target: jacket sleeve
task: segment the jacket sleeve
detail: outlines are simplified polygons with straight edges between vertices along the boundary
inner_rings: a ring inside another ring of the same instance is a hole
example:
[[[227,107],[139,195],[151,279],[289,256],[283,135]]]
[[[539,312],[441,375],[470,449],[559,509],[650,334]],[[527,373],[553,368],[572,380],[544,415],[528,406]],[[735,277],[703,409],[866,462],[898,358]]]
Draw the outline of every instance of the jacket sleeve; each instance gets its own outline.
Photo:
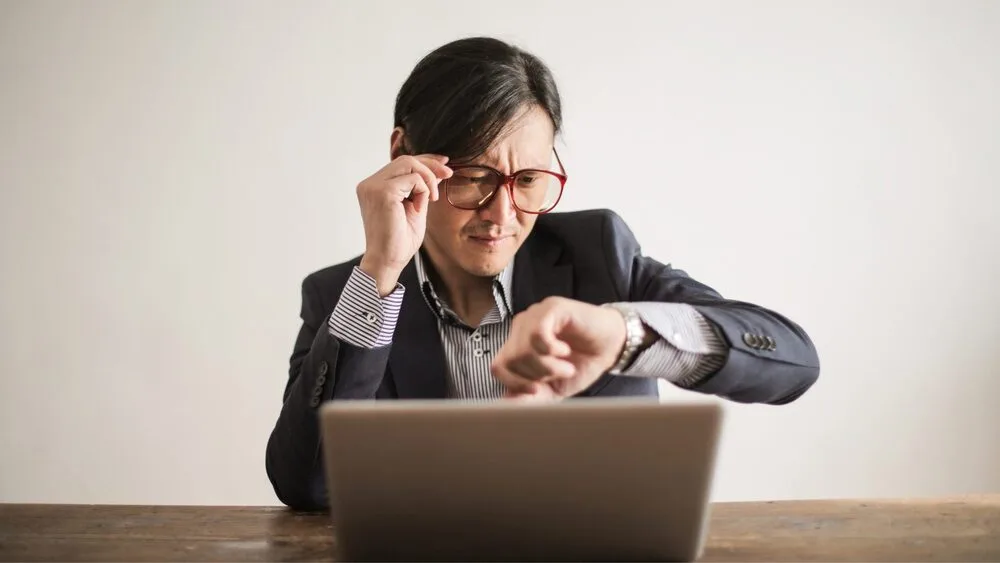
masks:
[[[609,211],[604,231],[605,251],[623,275],[619,276],[619,294],[627,301],[677,302],[690,304],[717,329],[727,349],[724,361],[718,369],[692,382],[674,383],[681,387],[743,403],[785,404],[797,399],[816,382],[820,369],[817,351],[809,336],[799,325],[779,313],[751,303],[724,298],[712,288],[690,277],[683,271],[643,255],[640,246],[629,228],[619,216]]]
[[[283,406],[267,443],[265,459],[266,472],[279,500],[290,507],[301,510],[320,510],[328,505],[321,451],[318,410],[324,401],[332,400],[373,399],[382,384],[392,344],[369,347],[355,346],[334,336],[330,327],[330,309],[323,306],[320,290],[313,278],[307,277],[302,285],[301,325],[290,359],[288,380],[283,396]]]

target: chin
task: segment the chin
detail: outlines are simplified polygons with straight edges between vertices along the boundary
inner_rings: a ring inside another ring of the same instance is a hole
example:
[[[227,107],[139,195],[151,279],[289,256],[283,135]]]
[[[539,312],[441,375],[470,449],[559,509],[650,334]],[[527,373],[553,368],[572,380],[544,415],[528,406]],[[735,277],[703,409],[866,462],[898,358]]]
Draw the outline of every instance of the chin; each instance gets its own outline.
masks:
[[[493,253],[487,256],[468,256],[460,262],[464,270],[473,275],[481,277],[492,277],[498,275],[512,260],[513,256],[506,253]]]
[[[519,245],[515,237],[511,237],[496,245],[483,245],[466,241],[462,259],[459,261],[464,269],[471,274],[483,277],[491,277],[500,273],[511,261]]]
[[[501,273],[506,266],[508,265],[509,261],[502,262],[500,261],[493,261],[489,262],[479,262],[471,265],[465,269],[471,274],[481,277],[493,277]]]

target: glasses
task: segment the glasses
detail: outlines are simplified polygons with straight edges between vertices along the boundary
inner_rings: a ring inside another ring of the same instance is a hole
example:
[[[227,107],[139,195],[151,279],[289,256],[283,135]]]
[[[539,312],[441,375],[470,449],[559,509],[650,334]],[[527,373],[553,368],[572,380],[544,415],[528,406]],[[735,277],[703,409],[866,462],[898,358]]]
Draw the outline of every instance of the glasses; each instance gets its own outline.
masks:
[[[502,187],[507,188],[514,207],[521,212],[532,214],[543,214],[552,210],[560,200],[567,177],[558,153],[554,151],[561,173],[538,169],[523,169],[507,175],[491,167],[478,165],[463,165],[451,166],[454,175],[438,184],[444,190],[447,199],[452,206],[465,210],[477,210],[488,206]]]

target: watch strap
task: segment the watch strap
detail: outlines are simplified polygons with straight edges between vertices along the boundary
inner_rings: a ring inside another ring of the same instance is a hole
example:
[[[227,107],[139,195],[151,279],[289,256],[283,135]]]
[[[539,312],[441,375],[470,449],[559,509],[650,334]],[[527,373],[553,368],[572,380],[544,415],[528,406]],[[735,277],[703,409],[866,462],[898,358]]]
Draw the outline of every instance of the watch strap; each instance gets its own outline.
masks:
[[[633,308],[623,304],[613,303],[605,304],[606,307],[613,308],[623,315],[626,327],[626,336],[624,345],[617,361],[610,371],[612,374],[620,374],[632,364],[638,354],[642,343],[646,335],[646,331],[642,320],[637,311]]]

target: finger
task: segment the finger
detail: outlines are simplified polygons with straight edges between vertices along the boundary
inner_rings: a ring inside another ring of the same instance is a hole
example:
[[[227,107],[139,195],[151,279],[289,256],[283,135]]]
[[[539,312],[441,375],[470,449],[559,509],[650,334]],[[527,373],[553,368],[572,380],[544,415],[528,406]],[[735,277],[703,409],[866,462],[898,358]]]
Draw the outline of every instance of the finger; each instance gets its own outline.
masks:
[[[415,157],[428,167],[439,179],[444,179],[450,177],[453,172],[451,168],[447,166],[448,156],[426,154],[424,155],[418,155]]]
[[[405,198],[414,196],[420,193],[430,193],[430,188],[421,174],[414,172],[413,173],[396,176],[388,181],[388,185],[392,187],[392,194]]]
[[[548,381],[554,379],[571,378],[576,372],[575,366],[567,360],[550,356],[539,356],[531,355],[509,362],[506,368],[518,377],[534,381]]]
[[[541,314],[539,319],[534,323],[534,327],[530,331],[529,342],[533,350],[542,355],[552,355],[560,357],[567,357],[572,351],[568,344],[557,337],[556,326],[560,312],[557,307],[550,307]]]
[[[557,338],[554,332],[544,325],[530,335],[530,343],[534,351],[541,355],[549,355],[559,357],[566,357],[570,355],[572,351],[569,344]]]
[[[441,179],[429,165],[433,165],[438,164],[432,159],[423,159],[416,157],[413,166],[413,172],[420,173],[426,184],[430,190],[429,195],[432,201],[437,201],[439,197],[439,183]]]
[[[491,366],[491,372],[496,379],[502,384],[509,393],[516,394],[533,393],[536,389],[536,383],[517,376],[502,363],[498,362],[494,362]]]
[[[423,154],[410,157],[417,162],[410,163],[412,164],[410,172],[420,172],[425,178],[425,180],[435,193],[432,193],[432,199],[435,200],[440,196],[437,193],[438,182],[451,177],[453,173],[452,169],[445,165],[449,157],[438,155]],[[432,179],[427,177],[432,175]]]
[[[589,387],[594,382],[582,377],[570,378],[555,380],[548,383],[548,387],[556,397],[569,397],[577,394]]]
[[[423,179],[424,183],[429,189],[429,194],[432,201],[437,200],[438,194],[438,184],[439,180],[433,171],[418,157],[404,156],[397,159],[398,164],[395,169],[390,171],[390,175],[395,177],[406,176],[410,174],[419,174]],[[424,159],[428,162],[434,162],[430,159]]]
[[[413,173],[406,175],[397,177],[391,180],[390,185],[394,188],[396,195],[410,201],[417,213],[423,213],[426,209],[428,201],[431,191],[421,175],[417,173]]]
[[[557,397],[554,392],[549,387],[542,385],[536,385],[532,392],[520,393],[506,392],[502,398],[502,400],[523,403],[539,403],[551,401]]]
[[[433,201],[437,201],[440,197],[440,182],[450,178],[453,174],[452,170],[435,159],[427,158],[420,161],[434,177],[434,181],[432,185],[433,192],[432,197]]]
[[[426,215],[427,209],[430,202],[430,192],[428,189],[427,191],[413,192],[410,197],[403,201],[404,207],[408,206],[412,208],[413,212],[418,215]]]

